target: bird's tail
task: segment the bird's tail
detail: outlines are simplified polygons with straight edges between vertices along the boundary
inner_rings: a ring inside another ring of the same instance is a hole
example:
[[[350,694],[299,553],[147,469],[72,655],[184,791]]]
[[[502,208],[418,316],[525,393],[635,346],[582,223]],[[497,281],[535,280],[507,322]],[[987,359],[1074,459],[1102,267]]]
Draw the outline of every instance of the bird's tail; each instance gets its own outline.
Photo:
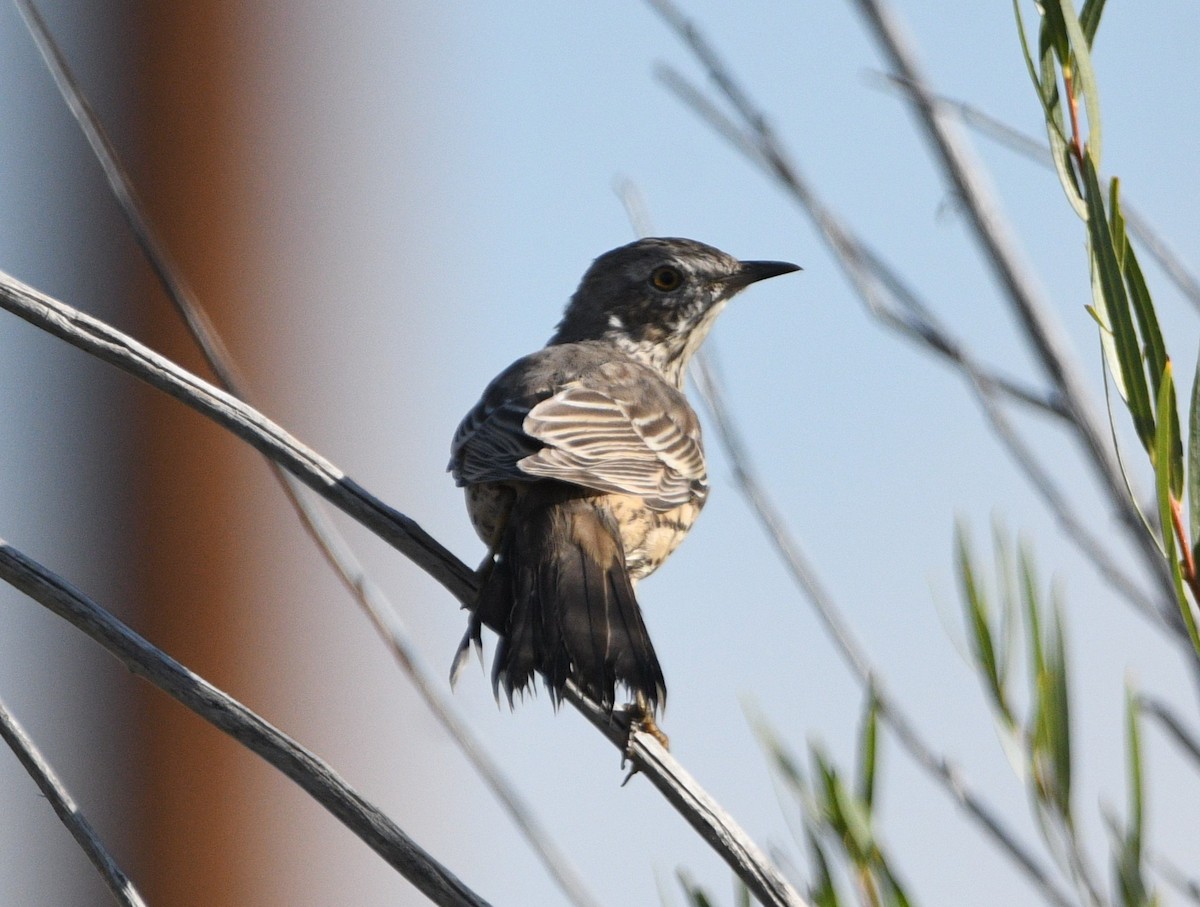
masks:
[[[492,673],[496,696],[502,687],[509,701],[528,686],[536,670],[541,672],[556,704],[561,700],[568,678],[607,709],[613,708],[618,683],[635,696],[640,694],[652,712],[665,702],[665,682],[627,572],[619,531],[613,519],[585,497],[543,495],[532,491],[517,498],[451,672],[453,680],[467,659],[472,644],[479,646],[481,627],[486,624],[500,635]]]

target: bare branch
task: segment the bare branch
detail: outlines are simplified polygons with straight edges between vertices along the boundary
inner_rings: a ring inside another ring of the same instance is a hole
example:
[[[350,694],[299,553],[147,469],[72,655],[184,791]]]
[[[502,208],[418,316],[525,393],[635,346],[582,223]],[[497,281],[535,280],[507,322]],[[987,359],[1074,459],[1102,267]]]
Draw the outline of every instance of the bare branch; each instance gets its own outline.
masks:
[[[883,0],[854,0],[881,48],[909,91],[917,117],[950,183],[961,200],[976,237],[1018,317],[1045,373],[1054,383],[1071,418],[1072,428],[1136,549],[1160,587],[1164,599],[1172,599],[1172,580],[1154,540],[1144,532],[1137,507],[1125,492],[1125,482],[1089,398],[1081,373],[1032,275],[1027,271],[1007,224],[982,172],[950,119],[942,111],[920,71],[917,59],[892,10]],[[1168,625],[1178,635],[1183,631],[1176,621]]]
[[[678,97],[755,164],[761,167],[807,211],[834,253],[849,280],[874,317],[903,336],[940,355],[960,369],[974,386],[1002,391],[1012,399],[1035,403],[1058,415],[1080,436],[1081,412],[1058,384],[1052,398],[1031,392],[977,365],[964,348],[933,320],[927,307],[913,308],[907,300],[916,297],[903,289],[903,282],[823,204],[777,140],[765,117],[696,29],[668,0],[648,0],[680,34],[716,83],[724,91],[744,123],[740,127],[675,71],[660,66],[659,74]],[[1065,508],[1065,498],[1059,493],[1045,499],[1070,537],[1104,576],[1112,575],[1114,558],[1096,555],[1103,550],[1091,533],[1078,534],[1085,523]],[[1160,604],[1153,606],[1127,577],[1116,586],[1142,612],[1151,615],[1192,651],[1172,593],[1158,597]],[[1105,486],[1124,520],[1132,519],[1137,527],[1144,525],[1136,505],[1124,493],[1124,481],[1119,469],[1107,476],[1118,484]],[[1154,566],[1160,585],[1169,581],[1152,539],[1136,530],[1135,543]],[[1027,448],[1015,450],[1006,439],[1016,437],[1011,431],[993,423],[998,435],[1023,470],[1031,463]],[[908,313],[894,310],[885,302],[890,292]],[[1043,481],[1030,475],[1035,490],[1047,487]],[[990,420],[998,409],[983,407]],[[1090,432],[1095,422],[1085,419],[1084,428]]]
[[[1066,907],[1072,902],[1058,887],[1038,860],[982,799],[968,787],[959,768],[944,756],[937,754],[923,739],[905,714],[887,692],[881,678],[787,527],[786,522],[760,483],[744,443],[725,406],[720,386],[709,363],[710,354],[700,353],[694,373],[697,386],[715,424],[738,485],[794,579],[809,599],[839,652],[863,687],[874,691],[880,715],[915,761],[933,777],[1015,862],[1050,903]]]
[[[309,487],[381,537],[433,577],[464,604],[473,601],[476,583],[474,573],[412,520],[371,495],[339,469],[251,407],[106,324],[41,293],[0,271],[0,307],[171,395],[221,425],[287,469]]]
[[[145,902],[130,879],[123,872],[46,760],[1,699],[0,701],[0,737],[7,743],[43,794],[60,820],[95,867],[117,902],[126,907],[145,907]]]
[[[596,903],[571,863],[500,768],[455,711],[417,651],[395,608],[365,571],[346,540],[297,480],[268,457],[267,463],[302,524],[327,561],[365,613],[426,704],[513,821],[574,907],[596,907]],[[28,0],[15,0],[61,94],[89,142],[120,209],[150,265],[222,387],[245,402],[253,399],[217,331],[156,233],[96,112],[88,103],[65,58],[35,6]]]
[[[931,98],[945,110],[957,116],[964,124],[1006,148],[1049,169],[1054,167],[1051,151],[1047,145],[967,102],[940,94],[932,94]],[[1159,263],[1166,275],[1195,307],[1200,309],[1200,281],[1180,256],[1130,201],[1123,191],[1121,207],[1128,231],[1141,242],[1148,253]],[[875,73],[880,83],[904,91],[911,90],[908,82],[900,76],[884,73]]]
[[[803,907],[808,904],[775,867],[770,860],[720,806],[652,735],[639,731],[630,735],[623,725],[614,723],[608,713],[570,687],[566,698],[617,747],[628,752],[637,772],[643,773],[712,848],[719,853],[761,904]]]
[[[1158,721],[1185,754],[1189,756],[1200,766],[1200,741],[1186,728],[1182,722],[1165,703],[1155,698],[1143,694],[1138,697],[1138,703],[1140,710]]]
[[[289,470],[305,484],[385,540],[437,580],[467,608],[474,604],[476,589],[474,573],[416,523],[373,496],[333,465],[248,405],[213,386],[108,325],[39,292],[0,271],[0,307],[165,392],[219,424]],[[697,801],[711,799],[689,780],[679,763],[667,753],[659,757],[647,756],[634,740],[633,763],[657,785],[676,784],[692,789]],[[728,813],[713,812],[698,816],[686,812],[687,807],[673,803],[689,823],[700,822],[711,829],[710,845],[746,838]],[[741,877],[766,905],[796,905],[805,903],[788,885],[789,899],[781,900],[754,877]],[[742,871],[742,856],[727,847],[717,852],[736,871]],[[757,867],[757,874],[769,878],[774,871],[766,865]],[[610,721],[625,740],[627,731]]]
[[[85,633],[122,662],[131,671],[142,676],[288,776],[437,905],[448,907],[485,907],[486,903],[416,844],[395,823],[346,784],[331,767],[243,705],[162,652],[65,581],[0,539],[0,577]]]

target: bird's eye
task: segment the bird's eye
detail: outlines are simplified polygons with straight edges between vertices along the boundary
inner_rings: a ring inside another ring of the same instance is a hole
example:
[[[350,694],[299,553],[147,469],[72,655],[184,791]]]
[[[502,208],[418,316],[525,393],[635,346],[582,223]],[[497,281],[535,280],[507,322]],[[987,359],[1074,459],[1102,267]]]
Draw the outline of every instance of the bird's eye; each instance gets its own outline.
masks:
[[[673,291],[679,287],[683,281],[682,273],[676,268],[671,266],[660,266],[653,271],[650,277],[650,283],[656,289],[665,292]]]

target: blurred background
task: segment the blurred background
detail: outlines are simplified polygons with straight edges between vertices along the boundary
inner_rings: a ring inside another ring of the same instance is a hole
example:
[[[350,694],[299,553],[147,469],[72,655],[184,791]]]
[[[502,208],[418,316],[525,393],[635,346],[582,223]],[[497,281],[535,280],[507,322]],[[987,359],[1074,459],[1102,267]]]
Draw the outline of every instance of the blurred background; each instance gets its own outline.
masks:
[[[951,551],[955,519],[970,527],[984,553],[994,518],[1027,541],[1067,607],[1083,835],[1100,863],[1109,849],[1100,806],[1124,810],[1123,685],[1127,677],[1194,716],[1194,688],[1174,646],[1106,589],[996,445],[961,380],[870,320],[803,214],[661,86],[653,67],[664,60],[703,83],[703,75],[669,29],[643,4],[316,3],[46,3],[41,8],[113,136],[168,247],[213,316],[267,414],[474,565],[483,554],[445,467],[452,430],[494,373],[544,342],[591,258],[634,237],[613,183],[626,178],[640,189],[655,233],[699,238],[740,257],[796,260],[806,271],[753,288],[726,312],[709,342],[719,355],[730,404],[775,498],[897,698],[1024,838],[1037,834],[963,652]],[[562,904],[562,896],[316,554],[257,455],[191,411],[8,315],[0,315],[0,536],[97,598],[154,643],[312,749],[476,891],[496,904]],[[6,586],[0,589],[0,690],[152,904],[423,904],[421,896],[287,779],[117,664],[76,631]],[[711,501],[688,542],[639,593],[671,691],[665,722],[675,755],[757,840],[809,873],[744,710],[760,711],[799,754],[813,740],[850,765],[863,698],[736,491],[726,459],[710,434]],[[1034,373],[1016,328],[900,97],[880,85],[878,52],[850,3],[687,3],[826,199],[885,255],[981,355],[1015,373]],[[14,7],[0,9],[0,269],[116,326],[208,377],[149,273]],[[642,778],[622,788],[618,753],[568,708],[555,715],[547,696],[497,708],[486,671],[470,667],[452,698],[604,904],[656,904],[681,866],[728,904],[731,875]],[[1094,52],[1104,112],[1105,168],[1162,234],[1194,261],[1200,211],[1193,201],[1200,6],[1176,0],[1153,11],[1111,3]],[[884,734],[880,789],[881,833],[916,898],[927,904],[1026,904],[1037,895]],[[1041,139],[1044,133],[1009,4],[897,4],[936,88]],[[978,138],[977,148],[1101,403],[1102,389],[1082,230],[1049,170]],[[99,904],[108,894],[14,758],[0,751],[0,905]],[[443,589],[385,545],[339,516],[372,574],[398,606],[427,662],[446,671],[467,619]],[[1194,853],[1200,792],[1175,750],[1147,734],[1151,846],[1185,865]],[[1116,529],[1072,443],[1036,415],[1018,417],[1103,537]],[[1148,272],[1182,375],[1191,371],[1196,316],[1152,267]]]

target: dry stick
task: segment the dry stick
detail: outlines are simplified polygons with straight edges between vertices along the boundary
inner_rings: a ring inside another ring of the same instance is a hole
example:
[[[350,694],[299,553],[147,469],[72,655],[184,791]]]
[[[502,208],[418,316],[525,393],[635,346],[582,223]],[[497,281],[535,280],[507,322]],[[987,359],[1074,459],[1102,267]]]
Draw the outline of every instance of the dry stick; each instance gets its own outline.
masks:
[[[1165,703],[1153,697],[1143,694],[1138,697],[1138,705],[1141,711],[1149,715],[1158,721],[1185,753],[1191,757],[1200,768],[1200,743],[1185,727],[1182,722]]]
[[[639,732],[629,737],[627,730],[614,724],[605,710],[583,697],[572,685],[567,691],[567,699],[620,749],[626,749],[626,741],[631,742],[628,751],[638,772],[645,774],[651,782],[714,850],[720,853],[757,900],[764,905],[784,904],[805,907],[809,903],[800,896],[767,856],[728,816],[720,805],[702,789],[654,736]]]
[[[666,82],[715,129],[783,184],[812,217],[862,299],[880,320],[939,351],[956,347],[930,322],[909,323],[878,301],[872,267],[880,264],[816,196],[775,142],[763,115],[755,108],[697,29],[665,0],[649,0],[673,28],[678,31],[754,132],[754,141],[671,70],[659,69]],[[957,769],[927,746],[901,714],[898,723],[892,722],[897,713],[889,698],[881,715],[896,731],[900,741],[920,765],[928,770],[1017,864],[1054,904],[1070,904],[1032,853],[1009,832],[983,802],[966,787]],[[790,549],[797,559],[788,561],[789,568],[805,588],[841,653],[865,685],[875,675],[865,656],[794,545]],[[1069,512],[1060,494],[1046,501],[1058,513],[1063,526],[1084,532],[1075,539],[1084,550],[1100,551],[1099,543],[1083,530],[1083,524]],[[966,354],[954,360],[984,397],[991,400],[990,392],[1004,387],[978,370]],[[786,533],[782,519],[776,512],[759,512],[774,540],[780,539],[775,530]],[[1003,421],[993,420],[999,437],[1007,443],[1016,437]],[[1024,447],[1013,447],[1014,457],[1023,468],[1033,461]],[[1136,602],[1142,598],[1132,583],[1124,584]],[[994,405],[984,409],[991,417],[999,412]],[[756,491],[754,496],[765,503],[765,496]],[[1099,566],[1109,559],[1101,558],[1096,561]]]
[[[1009,150],[1052,170],[1054,165],[1050,150],[1046,144],[1029,136],[1005,122],[962,100],[940,94],[930,94],[931,99],[943,109],[959,118],[964,124]],[[1132,203],[1122,189],[1121,208],[1129,231],[1161,267],[1168,278],[1176,287],[1196,308],[1200,309],[1200,282],[1178,254]],[[902,77],[886,73],[873,73],[883,85],[907,91],[907,83]]]
[[[736,111],[750,133],[750,137],[684,81],[668,71],[666,80],[718,131],[783,185],[810,215],[841,260],[854,259],[859,253],[838,225],[788,159],[762,111],[758,109],[696,27],[668,0],[647,0],[680,36]],[[1128,525],[1133,525],[1135,540],[1162,587],[1158,616],[1191,652],[1190,641],[1175,603],[1173,585],[1153,539],[1140,530],[1142,516],[1124,493],[1124,482],[1108,450],[1099,439],[1081,383],[1067,359],[1042,358],[1048,369],[1070,380],[1055,379],[1058,401],[1075,433],[1083,438],[1119,514]],[[870,299],[869,287],[864,287],[855,269],[847,273],[864,299]],[[1036,308],[1038,326],[1041,322],[1043,308]],[[1056,350],[1061,346],[1055,338],[1050,345]],[[1041,333],[1048,337],[1055,332],[1049,329]]]
[[[268,458],[268,465],[301,522],[328,563],[354,597],[434,715],[517,826],[571,903],[578,907],[596,907],[597,902],[587,890],[580,876],[516,789],[454,709],[420,656],[395,608],[367,574],[346,540],[297,480]],[[15,0],[60,92],[92,148],[121,211],[151,267],[223,388],[242,400],[250,401],[246,386],[220,336],[151,225],[129,177],[96,112],[92,109],[40,14],[29,0]]]
[[[475,603],[475,574],[416,523],[369,493],[327,460],[305,446],[253,408],[194,375],[112,327],[39,292],[0,271],[0,307],[59,338],[115,366],[175,398],[225,428],[283,466],[312,489],[411,559],[467,607]],[[698,788],[670,753],[656,753],[647,734],[634,732],[631,746],[634,764],[660,789],[680,787],[697,806],[689,806],[686,798],[671,798],[672,804],[693,827],[705,826],[705,837],[765,905],[802,905],[806,902],[766,861],[735,821]],[[595,723],[603,725],[610,740],[623,751],[630,734],[611,717],[588,703],[584,713]],[[584,705],[578,695],[567,697],[577,706]],[[773,885],[761,884],[763,879],[772,879]]]
[[[709,356],[701,352],[694,374],[698,388],[715,424],[739,488],[763,526],[795,581],[805,592],[834,643],[862,685],[874,691],[880,715],[915,761],[935,778],[1014,860],[1049,902],[1065,907],[1072,903],[1033,854],[978,795],[968,787],[958,766],[946,757],[935,752],[923,739],[905,714],[887,692],[881,678],[787,527],[786,520],[776,508],[760,483],[739,431],[734,425],[723,400],[721,389],[709,364]]]
[[[901,278],[825,205],[771,136],[760,113],[753,117],[759,131],[749,137],[674,70],[660,66],[658,76],[690,108],[738,150],[777,181],[811,217],[860,299],[874,318],[907,339],[946,360],[966,376],[996,434],[1038,492],[1067,535],[1106,580],[1161,630],[1165,623],[1182,622],[1173,601],[1154,605],[1136,583],[1116,566],[1116,561],[1070,506],[1045,469],[1019,437],[997,404],[1002,396],[1068,421],[1070,416],[1056,396],[1048,396],[980,366],[965,345],[945,329]],[[893,298],[905,312],[896,312],[884,300],[884,295]],[[707,66],[722,65],[715,57],[704,60]]]
[[[853,0],[908,90],[920,123],[945,172],[968,214],[968,219],[1047,376],[1053,381],[1072,417],[1070,423],[1110,501],[1151,575],[1157,580],[1163,600],[1174,601],[1171,575],[1154,539],[1143,531],[1140,514],[1126,493],[1120,469],[1096,417],[1079,370],[1033,278],[1021,260],[1017,246],[984,177],[950,118],[942,113],[919,68],[916,57],[891,9],[881,0]],[[1168,626],[1179,636],[1187,634],[1181,620],[1170,620]]]
[[[324,762],[238,702],[153,646],[77,589],[0,539],[0,577],[85,633],[120,660],[131,671],[142,676],[287,775],[436,904],[446,907],[486,907],[486,903],[416,844],[393,821],[359,795]]]
[[[37,747],[10,712],[4,702],[0,699],[0,737],[7,743],[48,801],[60,820],[95,867],[117,902],[126,907],[145,907],[145,902],[130,879],[123,872]]]

